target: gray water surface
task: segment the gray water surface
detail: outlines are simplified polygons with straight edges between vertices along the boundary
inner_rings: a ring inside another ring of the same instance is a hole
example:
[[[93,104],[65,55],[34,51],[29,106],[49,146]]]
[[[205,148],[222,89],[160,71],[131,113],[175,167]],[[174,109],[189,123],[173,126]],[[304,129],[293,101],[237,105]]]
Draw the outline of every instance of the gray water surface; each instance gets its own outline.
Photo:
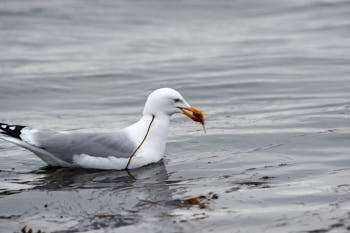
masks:
[[[311,0],[307,1],[242,1],[195,1],[143,1],[67,1],[14,1],[0,1],[0,122],[61,130],[87,128],[122,128],[138,120],[147,96],[152,90],[162,87],[171,87],[180,91],[189,103],[209,114],[206,136],[200,127],[181,114],[173,117],[166,154],[162,162],[128,172],[54,168],[49,168],[31,153],[6,142],[0,141],[0,232],[20,232],[23,227],[49,232],[312,232],[347,232],[350,228],[350,1]]]

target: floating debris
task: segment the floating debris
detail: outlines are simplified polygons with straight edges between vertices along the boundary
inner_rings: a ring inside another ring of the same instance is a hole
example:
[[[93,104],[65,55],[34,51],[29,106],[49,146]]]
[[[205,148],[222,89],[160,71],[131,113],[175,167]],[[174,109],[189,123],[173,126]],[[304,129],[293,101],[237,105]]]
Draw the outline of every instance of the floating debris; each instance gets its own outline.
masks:
[[[27,226],[26,225],[21,229],[21,233],[33,233],[35,232],[31,229],[33,228],[29,228],[27,231]],[[36,231],[36,233],[46,233],[44,232],[39,229],[39,230]]]
[[[219,197],[219,195],[215,193],[211,192],[207,194],[209,195],[202,195],[195,197],[187,199],[186,198],[183,202],[187,205],[198,206],[198,208],[203,209],[207,209],[209,204],[210,199],[211,200],[218,199]]]
[[[198,208],[202,209],[206,209],[207,207],[207,203],[206,205],[205,200],[208,198],[205,196],[199,196],[197,197],[191,198],[184,200],[184,204],[185,203],[189,205],[197,205],[198,207]]]

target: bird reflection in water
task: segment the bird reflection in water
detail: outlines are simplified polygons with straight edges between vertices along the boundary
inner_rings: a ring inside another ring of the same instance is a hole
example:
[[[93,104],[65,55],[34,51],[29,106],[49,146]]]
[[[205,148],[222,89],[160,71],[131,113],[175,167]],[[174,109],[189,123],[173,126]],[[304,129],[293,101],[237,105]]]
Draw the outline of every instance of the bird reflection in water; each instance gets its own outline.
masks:
[[[117,171],[119,170],[101,170],[77,168],[60,168],[44,167],[43,169],[35,171],[36,174],[43,174],[44,176],[40,179],[35,181],[36,184],[35,189],[56,190],[65,190],[86,189],[94,189],[107,188],[111,190],[123,188],[129,188],[144,182],[145,181],[149,184],[153,183],[157,184],[163,188],[167,187],[165,183],[168,179],[168,174],[163,161],[137,169]]]
[[[168,174],[163,162],[161,162],[137,169],[126,171],[100,170],[75,169],[63,168],[44,168],[34,173],[42,176],[29,184],[34,186],[25,192],[21,192],[21,198],[15,201],[18,206],[22,206],[26,215],[36,215],[40,216],[49,214],[50,223],[63,224],[71,223],[73,218],[76,224],[68,229],[73,232],[104,228],[106,227],[115,228],[128,225],[136,224],[142,220],[143,223],[160,217],[165,222],[169,221],[169,224],[174,224],[170,218],[172,210],[178,208],[174,203],[172,196],[172,189],[170,189],[168,179]],[[31,200],[30,204],[26,203],[20,204],[29,199]]]

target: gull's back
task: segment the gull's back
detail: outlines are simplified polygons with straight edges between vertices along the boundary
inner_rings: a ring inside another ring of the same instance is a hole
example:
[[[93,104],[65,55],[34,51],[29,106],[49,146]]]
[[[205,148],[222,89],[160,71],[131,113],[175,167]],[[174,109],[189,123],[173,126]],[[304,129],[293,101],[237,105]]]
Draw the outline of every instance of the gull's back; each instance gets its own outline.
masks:
[[[37,129],[28,129],[23,136],[23,140],[35,148],[30,150],[39,155],[43,150],[48,152],[58,159],[63,161],[69,164],[73,164],[74,155],[83,155],[81,154],[97,157],[104,157],[129,158],[135,149],[136,147],[134,142],[130,140],[125,131],[110,132],[94,130],[82,130],[58,132],[56,131],[44,129],[39,130]],[[42,149],[37,151],[36,148]]]

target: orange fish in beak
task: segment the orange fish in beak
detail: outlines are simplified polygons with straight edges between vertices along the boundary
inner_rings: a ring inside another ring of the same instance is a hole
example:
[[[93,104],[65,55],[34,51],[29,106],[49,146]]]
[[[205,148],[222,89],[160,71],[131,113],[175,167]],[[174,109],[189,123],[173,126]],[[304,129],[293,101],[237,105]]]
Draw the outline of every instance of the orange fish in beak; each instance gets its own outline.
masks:
[[[205,115],[198,109],[192,106],[188,107],[190,108],[180,108],[184,114],[193,120],[193,121],[198,122],[203,126],[203,129],[206,134],[206,132],[204,118]]]

